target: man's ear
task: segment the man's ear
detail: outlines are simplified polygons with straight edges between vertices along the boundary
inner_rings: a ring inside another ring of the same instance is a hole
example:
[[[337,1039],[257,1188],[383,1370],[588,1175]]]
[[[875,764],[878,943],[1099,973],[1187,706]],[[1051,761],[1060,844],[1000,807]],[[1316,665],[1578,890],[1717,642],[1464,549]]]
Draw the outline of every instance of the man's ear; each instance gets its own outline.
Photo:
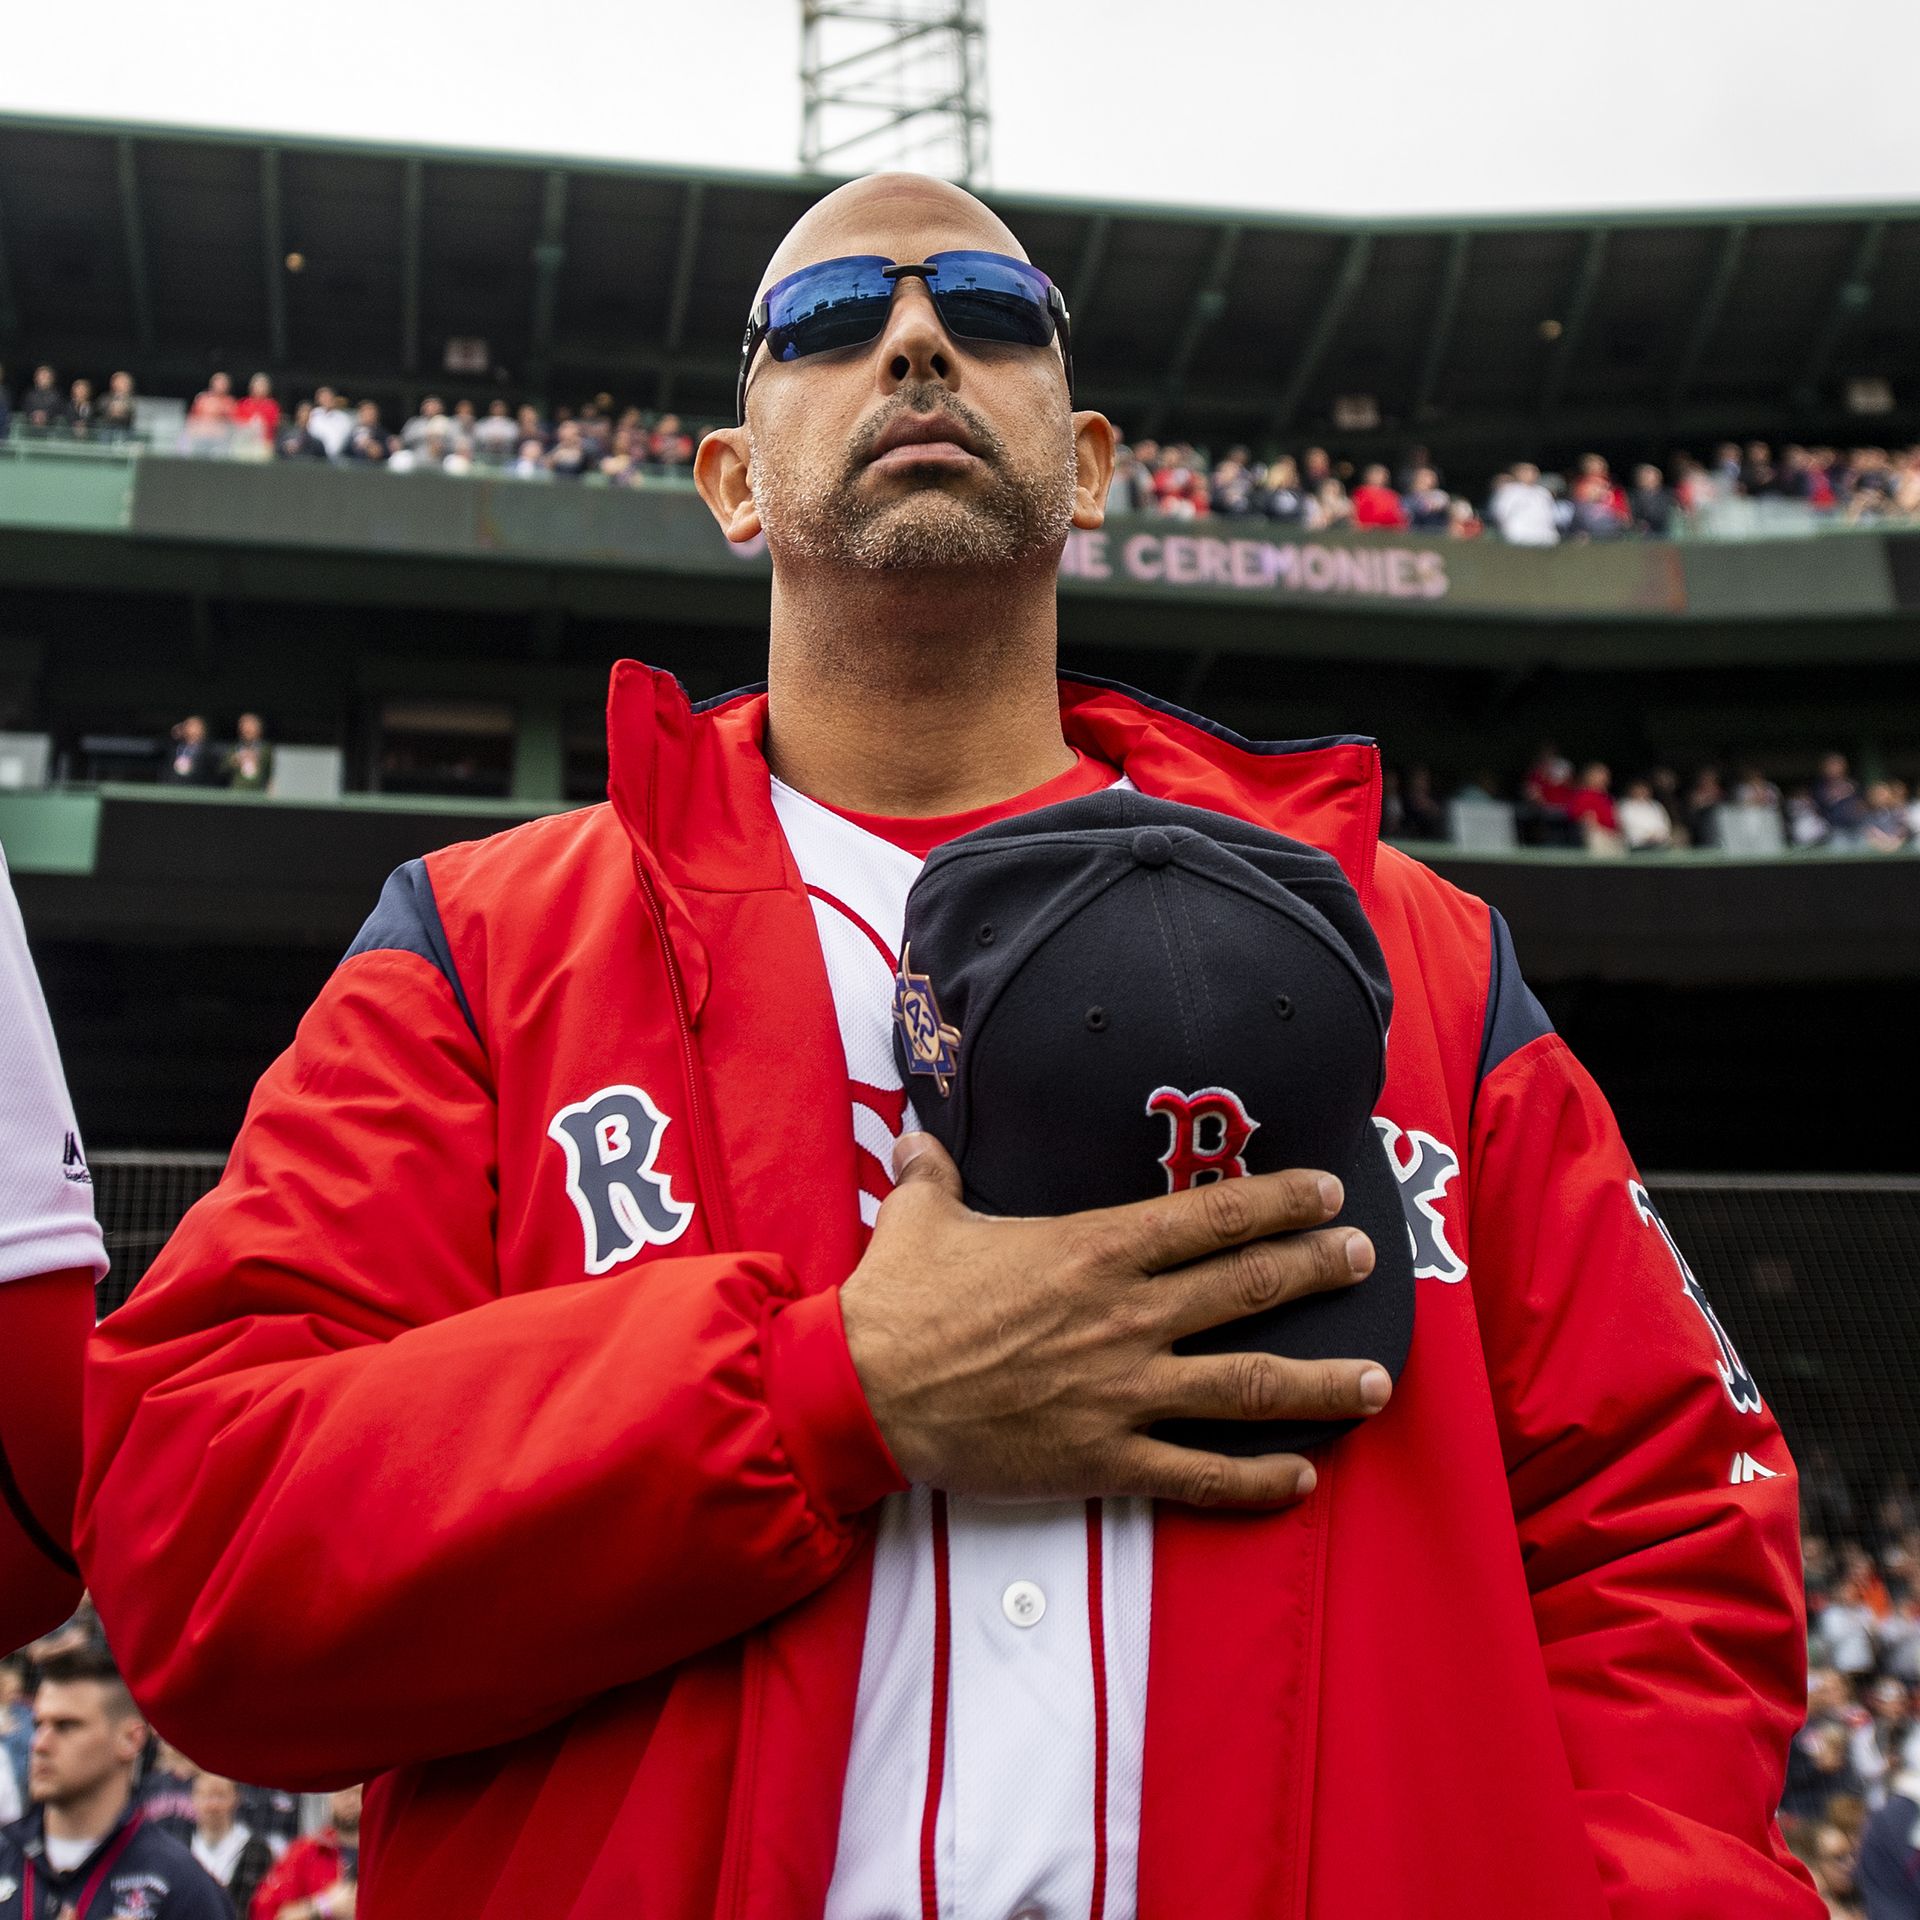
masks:
[[[728,540],[739,545],[749,542],[763,531],[749,481],[749,444],[745,427],[715,429],[703,438],[696,453],[693,471],[696,487]]]
[[[1116,435],[1110,420],[1097,412],[1083,411],[1072,414],[1077,479],[1071,525],[1082,530],[1096,529],[1104,523],[1106,498],[1115,463]]]

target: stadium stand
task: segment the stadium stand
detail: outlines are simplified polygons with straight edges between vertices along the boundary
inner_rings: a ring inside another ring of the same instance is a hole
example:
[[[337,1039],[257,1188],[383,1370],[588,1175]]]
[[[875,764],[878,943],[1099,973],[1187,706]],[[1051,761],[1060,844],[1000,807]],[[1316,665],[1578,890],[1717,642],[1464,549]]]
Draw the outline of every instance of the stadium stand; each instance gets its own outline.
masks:
[[[1623,1117],[1662,1209],[1779,1414],[1803,1471],[1814,1679],[1783,1816],[1840,1912],[1861,1825],[1896,1764],[1920,1762],[1920,1401],[1912,1392],[1920,1215],[1905,1063],[1920,1040],[1920,686],[1920,210],[1892,208],[1370,224],[1000,198],[1072,304],[1081,394],[1129,430],[1112,522],[1068,544],[1059,597],[1067,669],[1129,681],[1250,735],[1288,739],[1361,727],[1382,739],[1386,832],[1506,914],[1529,979]],[[0,444],[0,826],[86,1128],[118,1305],[190,1203],[216,1180],[248,1092],[400,861],[602,793],[607,665],[637,654],[711,695],[760,675],[766,559],[726,549],[686,483],[693,442],[731,406],[734,348],[754,274],[815,185],[787,179],[0,116],[0,360],[10,372]],[[255,1791],[252,1818],[285,1840],[291,1801]],[[17,1741],[16,1684],[0,1666],[0,1742]]]

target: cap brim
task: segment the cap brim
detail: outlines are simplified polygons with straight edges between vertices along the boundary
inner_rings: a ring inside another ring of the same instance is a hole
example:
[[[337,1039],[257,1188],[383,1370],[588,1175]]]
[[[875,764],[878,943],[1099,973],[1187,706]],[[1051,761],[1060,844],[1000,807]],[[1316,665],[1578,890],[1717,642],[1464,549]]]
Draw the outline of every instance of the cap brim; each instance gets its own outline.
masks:
[[[1397,1178],[1379,1130],[1369,1120],[1360,1149],[1343,1173],[1347,1201],[1333,1223],[1365,1231],[1374,1246],[1375,1266],[1364,1280],[1253,1315],[1178,1342],[1175,1351],[1185,1355],[1261,1350],[1299,1360],[1352,1359],[1377,1361],[1397,1382],[1406,1362],[1412,1337],[1415,1297],[1412,1245]],[[1360,1423],[1356,1420],[1287,1419],[1274,1421],[1174,1420],[1158,1423],[1151,1431],[1155,1437],[1213,1452],[1240,1456],[1294,1451],[1327,1442]]]

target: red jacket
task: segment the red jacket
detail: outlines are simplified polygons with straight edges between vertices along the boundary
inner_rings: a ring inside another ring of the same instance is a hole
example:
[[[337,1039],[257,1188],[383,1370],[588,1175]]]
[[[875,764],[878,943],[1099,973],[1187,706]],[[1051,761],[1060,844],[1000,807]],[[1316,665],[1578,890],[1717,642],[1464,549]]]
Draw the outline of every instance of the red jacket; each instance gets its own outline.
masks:
[[[341,1880],[342,1850],[336,1833],[331,1829],[295,1839],[262,1880],[249,1905],[247,1920],[275,1920],[285,1907],[333,1887]]]
[[[612,805],[545,819],[406,867],[256,1095],[221,1187],[193,1210],[136,1296],[96,1337],[79,1553],[131,1683],[169,1738],[226,1772],[318,1788],[373,1775],[361,1915],[796,1920],[819,1913],[831,1871],[863,1635],[873,1502],[900,1484],[847,1358],[836,1291],[861,1249],[843,1053],[807,900],[772,813],[757,695],[693,710],[670,678],[627,662],[612,686]],[[1334,852],[1384,943],[1397,998],[1383,1111],[1423,1229],[1413,1350],[1390,1411],[1322,1452],[1316,1493],[1265,1516],[1162,1507],[1157,1520],[1139,1883],[1141,1920],[1600,1920],[1820,1915],[1771,1818],[1805,1697],[1795,1478],[1784,1444],[1643,1195],[1604,1101],[1537,1008],[1489,909],[1378,842],[1378,752],[1352,737],[1266,748],[1116,688],[1063,682],[1066,734],[1153,794],[1236,813]],[[610,1087],[642,1088],[664,1120],[648,1142],[672,1198],[635,1252],[590,1275],[560,1132],[564,1111]]]

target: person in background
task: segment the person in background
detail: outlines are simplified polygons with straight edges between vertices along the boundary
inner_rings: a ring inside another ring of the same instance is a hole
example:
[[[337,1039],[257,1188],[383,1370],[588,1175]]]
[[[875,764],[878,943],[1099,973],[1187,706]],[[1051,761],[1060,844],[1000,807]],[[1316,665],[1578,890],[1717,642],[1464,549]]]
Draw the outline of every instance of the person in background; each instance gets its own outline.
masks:
[[[546,457],[546,466],[556,478],[579,479],[595,464],[581,425],[576,419],[564,419],[557,424],[554,446]]]
[[[444,402],[437,395],[427,395],[422,399],[416,412],[405,421],[400,433],[400,443],[417,456],[425,444],[435,423],[444,421],[446,417]]]
[[[27,1777],[33,1728],[30,1708],[26,1705],[24,1663],[18,1655],[0,1661],[0,1815],[0,1826],[19,1816],[26,1806]]]
[[[1739,469],[1740,489],[1749,497],[1758,498],[1775,492],[1779,476],[1768,442],[1756,440],[1749,443]]]
[[[473,430],[473,457],[477,464],[489,467],[505,467],[512,463],[521,435],[505,398],[497,397],[490,402],[486,417],[478,421]]]
[[[1446,531],[1449,537],[1458,540],[1476,540],[1483,536],[1485,529],[1484,523],[1469,499],[1464,496],[1454,496],[1450,502]]]
[[[1316,530],[1335,531],[1352,527],[1355,523],[1354,505],[1338,476],[1329,475],[1320,482],[1314,496],[1312,524]]]
[[[1697,773],[1686,795],[1684,814],[1685,829],[1689,843],[1696,848],[1717,846],[1720,842],[1719,811],[1726,801],[1726,794],[1717,768],[1705,767]]]
[[[31,385],[21,399],[18,410],[22,424],[35,433],[45,434],[64,428],[67,422],[68,400],[59,388],[55,371],[49,364],[36,367]]]
[[[517,411],[516,422],[517,444],[522,445],[529,440],[534,441],[544,454],[549,441],[549,436],[539,410],[531,404],[522,404]]]
[[[76,378],[71,384],[69,391],[68,422],[69,429],[76,438],[89,438],[92,434],[96,410],[92,383],[84,378]]]
[[[545,479],[551,477],[546,461],[545,451],[540,440],[534,437],[529,437],[521,442],[515,461],[509,470],[515,477],[531,479]]]
[[[1336,477],[1330,457],[1323,447],[1309,447],[1301,459],[1301,475],[1306,490],[1315,497],[1319,497],[1327,481]]]
[[[393,449],[382,423],[377,402],[368,399],[360,404],[346,447],[346,459],[353,461],[372,464],[384,463]]]
[[[474,454],[474,437],[478,423],[474,403],[469,399],[463,398],[456,402],[450,417],[448,437],[448,456],[471,462]]]
[[[1829,837],[1838,845],[1858,845],[1865,829],[1866,807],[1858,785],[1852,778],[1846,756],[1836,752],[1822,757],[1818,776],[1812,786],[1812,799],[1828,828]]]
[[[57,1655],[44,1662],[34,1704],[35,1726],[29,1780],[34,1809],[0,1834],[0,1920],[105,1920],[137,1913],[144,1920],[232,1920],[224,1894],[183,1843],[142,1818],[133,1791],[134,1770],[149,1731],[109,1654],[95,1646]]]
[[[1304,486],[1297,462],[1292,456],[1282,454],[1268,466],[1263,504],[1265,515],[1279,525],[1300,526],[1306,524],[1312,508],[1311,498]]]
[[[251,1903],[247,1920],[352,1920],[357,1894],[362,1788],[355,1786],[334,1792],[330,1798],[330,1825],[316,1833],[293,1841],[262,1882]]]
[[[684,430],[679,415],[672,413],[663,413],[649,436],[649,455],[652,464],[665,468],[677,468],[691,465],[694,449],[693,438]]]
[[[273,748],[264,736],[264,725],[260,714],[249,712],[238,717],[236,742],[225,756],[223,764],[227,785],[236,790],[265,791],[272,776]]]
[[[119,370],[111,374],[107,391],[95,407],[95,425],[99,438],[109,441],[124,440],[135,431],[138,404],[133,376],[129,371]]]
[[[1750,766],[1742,769],[1734,790],[1734,804],[1745,807],[1766,807],[1778,811],[1782,803],[1780,789],[1760,768]]]
[[[1904,806],[1898,801],[1894,784],[1887,781],[1875,781],[1868,784],[1864,797],[1865,811],[1862,832],[1865,844],[1876,851],[1899,851],[1907,845],[1909,835]]]
[[[1445,815],[1433,791],[1431,771],[1426,767],[1417,765],[1408,769],[1403,782],[1401,803],[1405,833],[1412,840],[1437,842],[1446,839]]]
[[[177,1749],[161,1739],[156,1745],[150,1763],[140,1780],[137,1796],[144,1820],[185,1844],[191,1841],[195,1824],[193,1785],[199,1769]]]
[[[231,378],[226,372],[217,371],[210,376],[208,384],[194,399],[189,409],[182,441],[182,450],[191,453],[218,453],[228,446],[233,432],[237,403],[232,392]]]
[[[265,1838],[256,1834],[239,1818],[239,1794],[234,1781],[203,1770],[195,1777],[192,1790],[193,1826],[190,1849],[196,1861],[223,1890],[235,1916],[245,1916],[259,1886],[274,1865],[274,1856]]]
[[[300,1833],[301,1795],[288,1790],[247,1785],[239,1788],[238,1817],[256,1836],[264,1840],[274,1861],[280,1858]]]
[[[278,457],[290,459],[328,459],[327,447],[310,431],[314,403],[302,401],[297,406],[291,419],[283,423],[275,438],[275,450]]]
[[[1574,790],[1566,796],[1564,804],[1567,816],[1579,824],[1589,850],[1619,852],[1619,825],[1615,803],[1611,795],[1611,773],[1607,764],[1596,761],[1585,766]]]
[[[1867,1821],[1859,1849],[1856,1876],[1868,1920],[1920,1920],[1920,1766],[1910,1760],[1892,1781],[1888,1799]]]
[[[1560,534],[1553,496],[1542,483],[1538,466],[1522,461],[1497,478],[1488,506],[1488,518],[1502,538],[1511,544],[1548,548],[1559,544]]]
[[[1635,467],[1632,489],[1627,499],[1632,528],[1643,535],[1664,538],[1671,534],[1678,516],[1678,508],[1674,495],[1666,488],[1660,467],[1644,462]]]
[[[1612,539],[1626,532],[1629,522],[1627,498],[1614,482],[1607,462],[1602,454],[1590,453],[1582,456],[1579,471],[1569,494],[1574,530],[1589,539]]]
[[[1409,526],[1406,505],[1390,483],[1389,469],[1383,464],[1374,462],[1365,468],[1361,483],[1352,490],[1353,523],[1365,530],[1404,531]]]
[[[11,389],[4,378],[4,366],[0,366],[0,441],[4,441],[9,435],[12,415],[13,399]]]
[[[1212,514],[1228,517],[1245,517],[1253,511],[1256,483],[1246,448],[1235,447],[1215,466],[1210,479],[1209,507]]]
[[[1831,1920],[1857,1920],[1863,1912],[1856,1895],[1856,1854],[1854,1844],[1845,1830],[1836,1824],[1826,1823],[1816,1828],[1810,1838],[1807,1861]]]
[[[1615,809],[1618,826],[1629,852],[1664,849],[1674,845],[1674,825],[1668,810],[1656,796],[1651,781],[1644,779],[1630,781]]]
[[[247,395],[235,405],[233,416],[236,426],[255,435],[266,446],[271,447],[276,440],[281,420],[282,409],[273,394],[269,376],[263,372],[256,372],[250,377]]]
[[[1445,533],[1450,530],[1452,501],[1447,491],[1440,486],[1437,471],[1431,466],[1424,465],[1413,470],[1411,487],[1406,498],[1406,519],[1409,529],[1416,532]]]
[[[355,430],[354,419],[337,393],[329,386],[322,385],[316,391],[307,422],[308,430],[330,460],[342,459]]]
[[[159,776],[162,784],[208,784],[212,774],[211,751],[208,745],[206,721],[200,715],[189,715],[173,727],[171,734],[174,745],[169,758]]]

